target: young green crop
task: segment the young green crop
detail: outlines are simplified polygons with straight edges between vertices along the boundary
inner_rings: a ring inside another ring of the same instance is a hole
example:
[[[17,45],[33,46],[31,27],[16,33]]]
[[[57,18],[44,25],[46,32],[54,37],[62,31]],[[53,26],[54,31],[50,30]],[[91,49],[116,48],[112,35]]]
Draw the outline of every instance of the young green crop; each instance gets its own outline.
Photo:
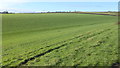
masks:
[[[80,66],[78,65],[86,66],[91,65],[95,66],[96,64],[102,66],[106,64],[109,65],[117,61],[117,45],[115,41],[117,41],[117,27],[116,23],[117,21],[117,17],[113,16],[95,15],[87,14],[67,13],[48,13],[44,14],[3,14],[3,55],[2,53],[3,59],[3,66],[16,65],[32,65],[32,66],[36,65],[47,66],[45,65],[53,66],[51,65],[58,66]],[[105,53],[101,52],[104,51]],[[106,42],[105,43],[105,44],[102,43]],[[97,58],[99,59],[94,59]]]

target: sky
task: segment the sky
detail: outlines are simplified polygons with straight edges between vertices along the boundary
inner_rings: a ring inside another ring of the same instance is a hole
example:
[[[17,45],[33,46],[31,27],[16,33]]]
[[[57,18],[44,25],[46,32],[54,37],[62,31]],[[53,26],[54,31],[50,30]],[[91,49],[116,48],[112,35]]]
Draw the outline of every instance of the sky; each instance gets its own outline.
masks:
[[[119,0],[1,0],[0,3],[0,11],[4,11],[7,10],[7,11],[19,13],[20,12],[39,12],[54,11],[117,11],[118,9],[118,4]]]

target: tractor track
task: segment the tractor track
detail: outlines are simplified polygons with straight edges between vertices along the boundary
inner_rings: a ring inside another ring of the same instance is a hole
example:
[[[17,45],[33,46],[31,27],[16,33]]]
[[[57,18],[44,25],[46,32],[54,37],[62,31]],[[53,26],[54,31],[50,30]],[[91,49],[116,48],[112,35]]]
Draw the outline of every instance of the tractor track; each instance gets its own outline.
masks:
[[[65,46],[70,43],[69,41],[69,43],[65,43],[60,46],[47,50],[47,51],[40,54],[36,55],[33,57],[27,59],[20,63],[18,66],[22,66],[26,64],[28,63],[26,62],[28,62],[35,59],[35,58],[40,57],[55,50]],[[110,29],[106,29],[106,30],[98,32],[97,34],[100,34],[109,30]],[[75,37],[74,39],[79,38],[80,37]],[[74,40],[72,39],[70,39],[70,40]],[[96,34],[95,33],[95,35],[96,35]],[[91,37],[91,36],[90,35],[90,37]],[[88,36],[88,38],[89,38],[89,37]]]
[[[26,65],[29,61],[33,60],[38,57],[44,56],[46,54],[51,52],[55,50],[63,47],[66,46],[66,45],[72,43],[70,41],[77,38],[82,38],[84,37],[84,34],[83,37],[81,36],[77,36],[73,38],[59,42],[54,44],[55,45],[59,45],[60,43],[61,45],[54,48],[48,50],[44,52],[34,56],[30,58],[26,59],[22,62],[19,63],[17,67]],[[110,28],[106,28],[108,29],[101,30],[95,33],[92,33],[91,35],[87,35],[89,36],[85,38],[87,39],[91,37],[92,36],[93,36],[97,34],[100,34],[110,30]],[[63,44],[61,44],[62,42]],[[6,66],[8,66],[7,64]],[[9,65],[10,65],[10,64],[9,63]]]

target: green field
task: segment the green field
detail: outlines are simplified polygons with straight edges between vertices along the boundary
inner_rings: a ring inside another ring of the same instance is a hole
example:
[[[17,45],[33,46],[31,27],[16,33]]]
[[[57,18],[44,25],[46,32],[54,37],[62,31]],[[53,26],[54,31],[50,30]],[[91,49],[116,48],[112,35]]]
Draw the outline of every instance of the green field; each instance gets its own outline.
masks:
[[[5,66],[22,66],[26,65],[31,66],[110,66],[118,61],[118,30],[117,17],[115,16],[95,15],[89,14],[69,13],[46,13],[42,14],[4,14],[2,15],[3,21],[2,25],[3,31],[2,48],[3,46],[2,53],[2,65]]]

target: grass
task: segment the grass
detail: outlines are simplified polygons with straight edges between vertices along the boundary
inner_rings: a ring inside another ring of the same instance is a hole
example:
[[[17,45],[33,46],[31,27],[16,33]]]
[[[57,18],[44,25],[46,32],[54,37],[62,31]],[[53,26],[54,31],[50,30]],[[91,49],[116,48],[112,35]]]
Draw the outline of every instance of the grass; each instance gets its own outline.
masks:
[[[3,57],[2,62],[3,60],[3,66],[10,66],[25,65],[34,66],[38,65],[45,66],[97,66],[103,66],[105,65],[110,66],[114,63],[118,61],[118,47],[117,40],[118,34],[117,32],[118,28],[117,21],[117,17],[113,16],[97,15],[88,14],[68,13],[47,13],[45,14],[3,14],[3,26],[3,51],[2,55]]]

